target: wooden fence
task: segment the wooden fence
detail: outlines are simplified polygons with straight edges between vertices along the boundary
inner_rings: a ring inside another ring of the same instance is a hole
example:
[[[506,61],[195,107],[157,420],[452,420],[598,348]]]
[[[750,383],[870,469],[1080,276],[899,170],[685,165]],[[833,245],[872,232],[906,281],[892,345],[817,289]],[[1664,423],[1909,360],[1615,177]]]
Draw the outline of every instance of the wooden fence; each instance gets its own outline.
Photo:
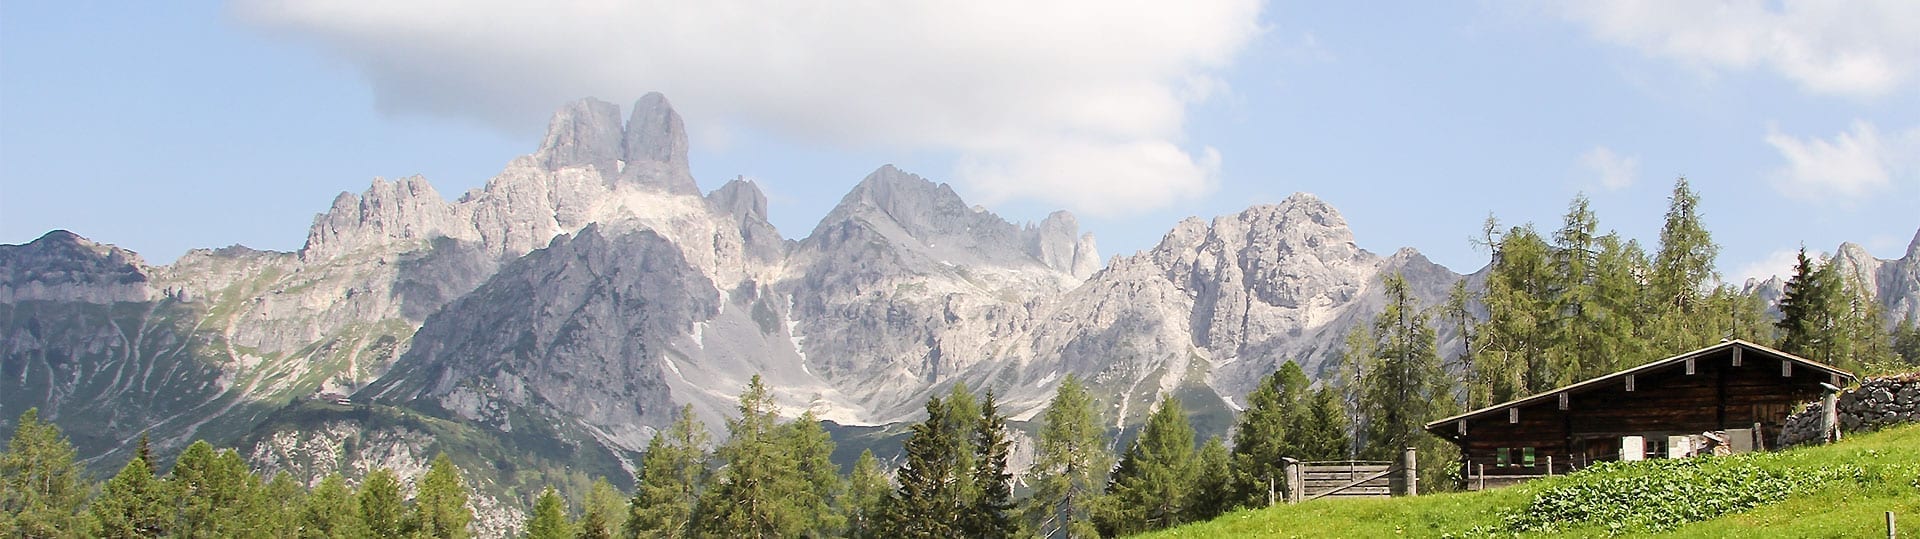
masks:
[[[1369,461],[1302,462],[1285,458],[1286,480],[1286,502],[1293,503],[1326,497],[1341,498],[1383,498],[1396,495],[1417,495],[1417,466],[1414,449],[1407,448],[1399,462]]]

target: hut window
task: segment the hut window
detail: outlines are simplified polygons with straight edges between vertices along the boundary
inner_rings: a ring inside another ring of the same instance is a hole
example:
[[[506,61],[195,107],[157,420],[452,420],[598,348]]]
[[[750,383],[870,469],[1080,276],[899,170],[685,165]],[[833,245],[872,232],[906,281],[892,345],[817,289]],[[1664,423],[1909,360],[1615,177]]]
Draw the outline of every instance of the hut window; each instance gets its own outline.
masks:
[[[1792,362],[1783,360],[1781,366],[1781,376],[1786,377],[1792,377]]]
[[[1518,421],[1518,408],[1509,408],[1509,424],[1516,424]]]
[[[1509,448],[1496,448],[1496,467],[1507,467],[1511,465],[1511,456]]]
[[[1525,447],[1521,449],[1522,453],[1522,466],[1531,467],[1535,466],[1535,447]]]
[[[1636,380],[1635,375],[1628,374],[1625,378],[1625,390],[1629,392],[1635,391],[1636,387]]]
[[[1693,375],[1697,373],[1695,358],[1690,358],[1685,361],[1685,373],[1688,375]]]

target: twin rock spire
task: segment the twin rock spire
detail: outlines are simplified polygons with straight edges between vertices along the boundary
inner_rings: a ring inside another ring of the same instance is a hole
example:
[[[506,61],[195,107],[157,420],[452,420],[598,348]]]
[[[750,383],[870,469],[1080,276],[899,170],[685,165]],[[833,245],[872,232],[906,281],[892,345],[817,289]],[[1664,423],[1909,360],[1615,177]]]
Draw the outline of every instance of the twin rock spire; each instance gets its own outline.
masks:
[[[699,190],[688,168],[688,143],[682,119],[661,93],[647,93],[635,103],[627,121],[622,124],[620,106],[593,98],[585,98],[569,103],[553,115],[543,142],[535,157],[541,165],[550,170],[580,166],[593,166],[610,182],[636,183],[676,194],[699,196]]]

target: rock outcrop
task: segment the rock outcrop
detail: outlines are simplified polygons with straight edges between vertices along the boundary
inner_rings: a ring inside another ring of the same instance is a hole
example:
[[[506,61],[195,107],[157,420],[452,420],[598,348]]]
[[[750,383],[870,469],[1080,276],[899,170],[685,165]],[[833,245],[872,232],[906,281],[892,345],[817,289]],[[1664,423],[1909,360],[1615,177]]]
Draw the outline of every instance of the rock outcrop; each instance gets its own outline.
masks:
[[[0,245],[0,303],[10,304],[31,301],[107,304],[122,302],[146,302],[155,296],[143,262],[137,254],[120,248],[96,243],[65,230],[54,230],[31,242],[21,245]]]

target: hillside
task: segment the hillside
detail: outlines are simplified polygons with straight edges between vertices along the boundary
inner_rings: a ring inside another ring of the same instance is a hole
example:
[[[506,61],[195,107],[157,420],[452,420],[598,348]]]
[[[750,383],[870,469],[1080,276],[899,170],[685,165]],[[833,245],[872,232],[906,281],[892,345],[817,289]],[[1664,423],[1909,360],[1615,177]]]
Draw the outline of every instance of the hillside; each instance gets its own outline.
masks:
[[[1662,480],[1693,479],[1692,483],[1717,487],[1723,494],[1697,497],[1694,501],[1662,508],[1639,507],[1626,515],[1653,515],[1666,508],[1708,512],[1713,506],[1743,503],[1733,492],[1793,492],[1781,500],[1652,533],[1633,516],[1558,520],[1553,532],[1528,531],[1519,536],[1587,537],[1620,534],[1671,537],[1736,537],[1755,533],[1786,537],[1866,537],[1884,534],[1884,511],[1895,511],[1902,536],[1920,535],[1920,424],[1852,437],[1838,444],[1682,463],[1657,461],[1592,470],[1506,489],[1377,500],[1314,500],[1296,505],[1229,513],[1214,520],[1144,535],[1151,538],[1221,537],[1478,537],[1515,535],[1509,523],[1536,520],[1523,514],[1530,507],[1549,507],[1559,493],[1582,492],[1575,503],[1562,506],[1567,513],[1602,515],[1615,506],[1600,499],[1605,486],[1630,485],[1620,498],[1642,502],[1655,498]],[[1714,480],[1715,471],[1734,479],[1726,484]],[[1623,528],[1609,530],[1609,522]]]

